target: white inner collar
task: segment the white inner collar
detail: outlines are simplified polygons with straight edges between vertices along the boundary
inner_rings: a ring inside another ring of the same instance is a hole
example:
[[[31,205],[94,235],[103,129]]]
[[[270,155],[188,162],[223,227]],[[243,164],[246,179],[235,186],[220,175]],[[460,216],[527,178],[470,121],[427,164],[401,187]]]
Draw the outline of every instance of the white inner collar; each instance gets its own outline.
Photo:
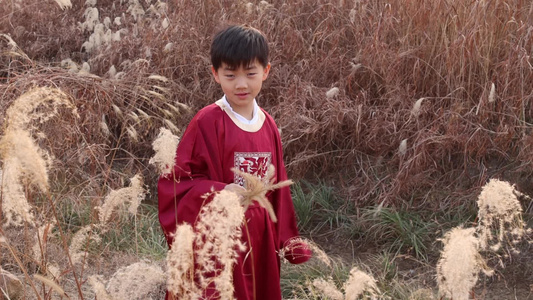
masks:
[[[250,125],[250,124],[254,124],[258,121],[259,117],[258,111],[259,107],[255,99],[253,101],[254,108],[253,109],[253,115],[251,120],[249,120],[234,111],[230,104],[227,100],[225,94],[223,98],[222,98],[224,105],[228,107],[228,108],[235,116],[240,122]]]

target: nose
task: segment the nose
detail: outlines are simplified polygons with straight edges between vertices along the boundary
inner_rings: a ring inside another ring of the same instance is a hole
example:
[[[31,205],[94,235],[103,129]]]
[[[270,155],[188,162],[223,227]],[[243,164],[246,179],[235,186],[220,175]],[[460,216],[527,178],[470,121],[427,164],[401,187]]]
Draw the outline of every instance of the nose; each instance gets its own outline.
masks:
[[[236,84],[236,88],[239,89],[243,89],[247,88],[247,83],[246,78],[245,78],[241,76],[239,76],[238,78],[237,76]]]

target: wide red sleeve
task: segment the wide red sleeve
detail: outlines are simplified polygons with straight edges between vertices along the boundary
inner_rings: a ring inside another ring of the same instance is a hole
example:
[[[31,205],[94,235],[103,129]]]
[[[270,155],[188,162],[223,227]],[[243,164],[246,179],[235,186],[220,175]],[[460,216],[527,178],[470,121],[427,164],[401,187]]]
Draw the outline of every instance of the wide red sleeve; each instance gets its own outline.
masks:
[[[273,191],[271,199],[278,219],[276,225],[279,239],[278,244],[279,249],[285,249],[285,258],[290,262],[294,264],[302,263],[310,259],[311,255],[311,251],[306,243],[302,242],[294,242],[299,237],[296,216],[289,186]],[[276,175],[277,183],[288,179],[283,159],[283,154],[281,140],[277,127],[271,117],[267,115],[270,122],[274,127],[272,133],[275,137],[276,156],[273,158],[276,169]]]
[[[215,122],[203,122],[201,112],[193,118],[182,137],[176,151],[176,165],[171,173],[160,177],[158,184],[158,198],[159,220],[169,245],[173,242],[171,235],[175,232],[177,225],[185,222],[193,225],[205,200],[203,196],[212,190],[222,190],[226,184],[222,182],[222,172],[220,160],[221,154],[220,144]]]

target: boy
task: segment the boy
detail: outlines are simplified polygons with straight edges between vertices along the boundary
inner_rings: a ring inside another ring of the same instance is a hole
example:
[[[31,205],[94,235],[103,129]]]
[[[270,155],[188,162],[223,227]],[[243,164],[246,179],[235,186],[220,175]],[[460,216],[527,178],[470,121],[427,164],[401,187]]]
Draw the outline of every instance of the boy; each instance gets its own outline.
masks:
[[[257,105],[255,98],[260,92],[263,81],[267,79],[271,67],[268,58],[268,43],[261,32],[249,26],[231,26],[216,34],[211,49],[212,73],[216,82],[221,86],[224,96],[216,102],[201,109],[191,121],[181,139],[176,154],[175,178],[161,177],[158,184],[159,218],[168,243],[172,243],[171,235],[179,224],[186,222],[193,225],[203,203],[202,196],[213,189],[217,191],[225,189],[234,190],[244,186],[244,179],[230,171],[234,167],[263,178],[270,163],[276,167],[276,183],[288,179],[283,162],[281,142],[278,129],[272,118]],[[242,238],[247,248],[246,253],[240,253],[233,271],[233,280],[236,300],[258,299],[271,300],[281,299],[279,251],[298,235],[294,209],[289,188],[285,187],[268,194],[278,220],[273,223],[267,211],[255,202],[246,211]],[[309,260],[310,252],[306,244],[291,245],[284,256],[292,263],[301,263]],[[210,299],[218,298],[216,292],[206,290],[205,297]]]

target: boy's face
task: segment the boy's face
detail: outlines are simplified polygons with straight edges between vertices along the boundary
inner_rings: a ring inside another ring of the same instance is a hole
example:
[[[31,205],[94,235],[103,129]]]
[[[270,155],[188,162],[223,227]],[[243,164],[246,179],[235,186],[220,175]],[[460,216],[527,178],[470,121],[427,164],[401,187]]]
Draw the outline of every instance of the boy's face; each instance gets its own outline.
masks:
[[[244,116],[253,111],[253,100],[259,93],[261,89],[263,81],[267,79],[270,69],[270,63],[265,68],[256,60],[245,66],[240,66],[236,69],[230,67],[224,63],[216,70],[212,66],[212,72],[216,82],[220,84],[224,93],[229,103],[234,111]]]

